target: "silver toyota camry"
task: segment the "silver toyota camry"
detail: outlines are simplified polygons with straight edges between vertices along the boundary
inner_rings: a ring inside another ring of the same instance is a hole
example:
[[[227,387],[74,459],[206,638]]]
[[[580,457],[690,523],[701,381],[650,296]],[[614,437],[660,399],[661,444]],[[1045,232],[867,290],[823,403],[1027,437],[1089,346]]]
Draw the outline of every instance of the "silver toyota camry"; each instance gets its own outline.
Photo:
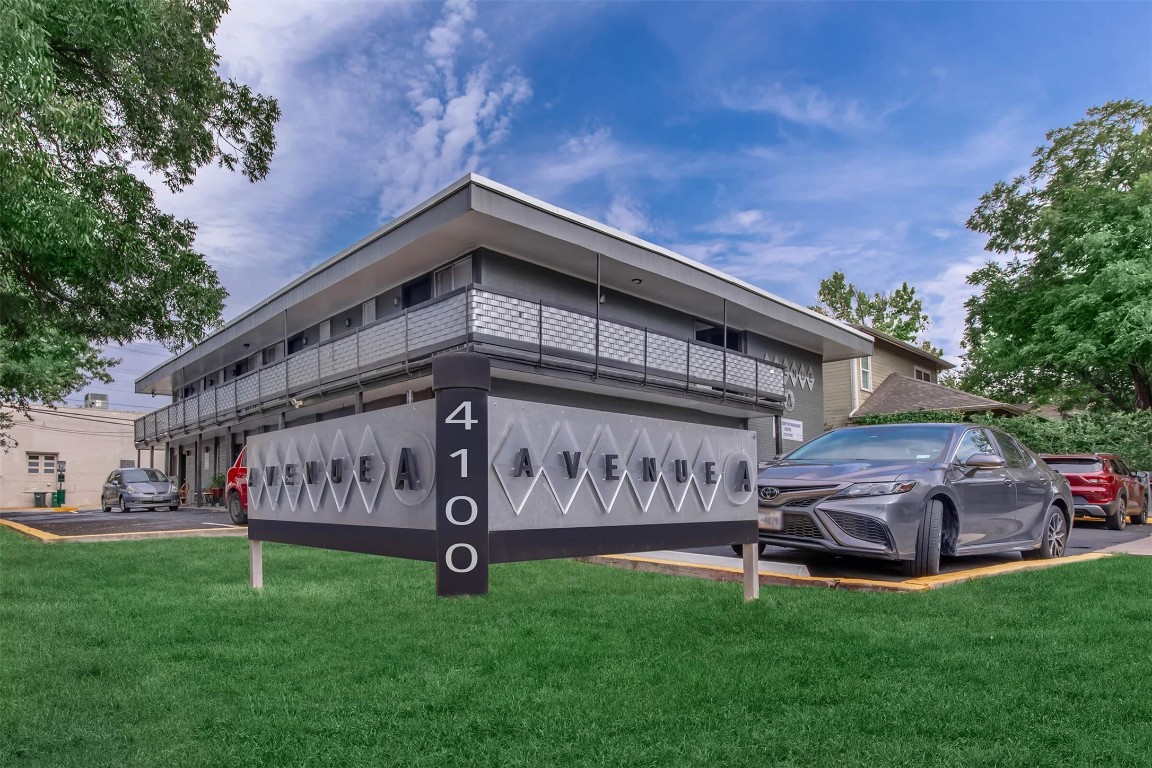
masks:
[[[906,574],[914,577],[939,573],[941,555],[963,555],[1018,550],[1027,558],[1053,558],[1063,556],[1073,521],[1073,503],[1067,481],[1024,445],[1001,431],[966,424],[903,424],[844,428],[825,433],[761,470],[758,480],[761,543],[901,561]]]

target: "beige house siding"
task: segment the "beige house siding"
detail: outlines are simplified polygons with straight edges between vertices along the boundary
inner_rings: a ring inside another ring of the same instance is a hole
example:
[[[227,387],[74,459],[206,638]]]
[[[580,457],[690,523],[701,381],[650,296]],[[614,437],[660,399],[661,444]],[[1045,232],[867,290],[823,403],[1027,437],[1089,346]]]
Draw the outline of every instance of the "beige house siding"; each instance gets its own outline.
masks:
[[[145,449],[139,456],[133,440],[134,422],[142,413],[96,409],[62,407],[52,410],[35,405],[31,421],[16,413],[11,435],[18,445],[0,453],[0,508],[30,508],[33,504],[33,491],[51,492],[57,489],[56,473],[29,474],[29,455],[53,454],[67,463],[65,489],[67,506],[98,507],[104,480],[112,470],[118,468],[121,460],[130,460],[149,467],[153,453]],[[156,464],[163,468],[164,451],[156,451]]]
[[[824,393],[824,412],[825,428],[832,428],[845,425],[849,414],[853,409],[852,396],[850,383],[854,361],[847,360],[823,364],[823,373],[825,382]]]
[[[914,378],[916,368],[929,371],[932,383],[937,383],[939,370],[925,359],[877,337],[874,347],[874,353],[871,358],[872,386],[870,390],[860,389],[858,377],[854,382],[853,371],[860,361],[844,361],[825,364],[823,368],[825,383],[825,420],[829,428],[845,426],[852,411],[867,400],[873,390],[877,387],[890,375],[895,373]],[[856,400],[853,404],[853,391],[856,387]]]

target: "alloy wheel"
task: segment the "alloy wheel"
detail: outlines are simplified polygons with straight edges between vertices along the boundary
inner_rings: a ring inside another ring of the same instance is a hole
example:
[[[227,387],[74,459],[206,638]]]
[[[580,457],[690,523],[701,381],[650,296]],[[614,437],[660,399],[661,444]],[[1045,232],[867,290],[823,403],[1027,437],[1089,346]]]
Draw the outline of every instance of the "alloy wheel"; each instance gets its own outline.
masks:
[[[1068,530],[1066,521],[1062,513],[1057,512],[1050,517],[1047,534],[1047,539],[1045,543],[1050,557],[1057,558],[1062,556],[1066,547],[1068,536]]]

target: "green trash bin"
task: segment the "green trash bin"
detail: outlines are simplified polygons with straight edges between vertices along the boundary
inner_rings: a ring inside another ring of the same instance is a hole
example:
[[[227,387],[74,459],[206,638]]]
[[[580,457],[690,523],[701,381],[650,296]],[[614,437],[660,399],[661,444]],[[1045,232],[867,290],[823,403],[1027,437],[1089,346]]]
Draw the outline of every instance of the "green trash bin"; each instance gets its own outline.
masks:
[[[34,503],[34,508],[44,508],[47,506],[46,499],[46,492],[42,491],[33,491]]]
[[[53,492],[53,501],[52,506],[56,507],[60,507],[65,504],[65,500],[66,490],[61,489]]]

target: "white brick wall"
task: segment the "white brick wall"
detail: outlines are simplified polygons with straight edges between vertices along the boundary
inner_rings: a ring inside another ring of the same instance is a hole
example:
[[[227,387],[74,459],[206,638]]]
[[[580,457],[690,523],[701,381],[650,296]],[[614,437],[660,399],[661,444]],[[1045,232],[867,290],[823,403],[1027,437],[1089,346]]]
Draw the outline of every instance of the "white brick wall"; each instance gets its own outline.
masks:
[[[723,383],[723,354],[721,350],[706,347],[696,344],[691,344],[689,364],[691,378],[698,380],[719,383]]]
[[[241,405],[254,402],[258,399],[259,393],[257,382],[257,378],[258,374],[252,374],[237,380],[237,403]]]
[[[687,342],[658,334],[650,333],[648,337],[648,367],[655,371],[667,373],[677,377],[682,377],[686,376],[687,350]]]
[[[544,306],[543,311],[543,342],[546,347],[591,356],[595,356],[595,319],[589,316],[556,308]]]
[[[540,331],[540,305],[535,303],[482,291],[476,291],[469,312],[469,323],[475,333],[488,335],[536,345]]]
[[[319,378],[318,369],[318,349],[314,348],[310,350],[300,351],[287,359],[287,372],[289,387],[292,391],[298,391],[306,386],[315,382]]]
[[[610,361],[614,360],[640,366],[644,366],[644,330],[622,325],[608,321],[600,320],[600,358]]]

